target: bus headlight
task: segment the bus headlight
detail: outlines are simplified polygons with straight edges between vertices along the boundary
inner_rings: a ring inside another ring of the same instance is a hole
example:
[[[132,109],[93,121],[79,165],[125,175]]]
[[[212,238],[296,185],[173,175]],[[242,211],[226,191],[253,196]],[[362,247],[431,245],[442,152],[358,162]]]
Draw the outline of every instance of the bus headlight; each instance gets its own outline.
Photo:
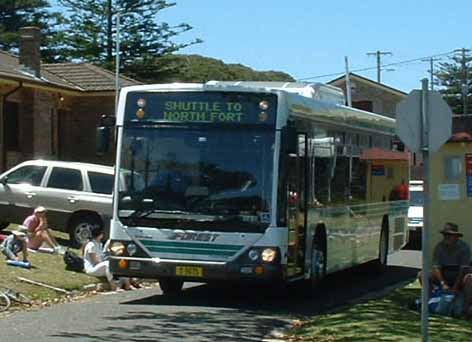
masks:
[[[130,256],[132,256],[137,252],[137,248],[136,244],[132,243],[131,243],[127,245],[127,251]]]
[[[248,254],[249,259],[254,262],[258,260],[259,258],[259,252],[257,250],[253,249],[249,251]]]
[[[125,245],[121,242],[113,242],[110,247],[110,250],[112,254],[116,256],[120,256],[124,254],[125,250]]]
[[[277,252],[275,249],[271,248],[267,248],[263,250],[261,254],[262,260],[265,262],[272,262],[275,260],[277,253]]]

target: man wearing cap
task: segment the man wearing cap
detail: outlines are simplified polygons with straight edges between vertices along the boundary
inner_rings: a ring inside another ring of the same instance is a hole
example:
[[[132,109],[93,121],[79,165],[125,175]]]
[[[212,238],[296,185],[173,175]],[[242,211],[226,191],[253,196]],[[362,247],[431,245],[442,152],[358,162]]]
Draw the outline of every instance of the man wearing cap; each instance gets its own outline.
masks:
[[[23,225],[27,228],[29,233],[29,237],[27,247],[31,249],[36,250],[45,242],[56,251],[60,250],[59,249],[59,245],[52,235],[49,231],[48,226],[46,215],[46,209],[41,206],[35,208],[33,214],[29,216],[24,220]]]
[[[9,260],[19,261],[18,254],[21,250],[23,257],[23,262],[27,262],[26,234],[24,231],[14,230],[11,235],[10,235],[2,242],[0,246],[0,250],[6,257]]]
[[[471,255],[470,247],[467,243],[459,239],[463,236],[458,229],[458,225],[447,221],[441,233],[443,236],[443,240],[438,243],[435,248],[433,254],[433,259],[432,280],[441,286],[443,290],[456,293],[460,291],[464,284],[464,276],[470,272],[469,268]]]
[[[447,222],[441,232],[443,239],[435,246],[433,254],[433,266],[431,276],[432,284],[440,286],[443,291],[454,293],[459,293],[463,288],[466,294],[472,290],[472,282],[469,280],[470,276],[470,261],[471,253],[469,245],[460,239],[463,234],[459,232],[458,225],[450,222]],[[418,276],[421,283],[421,271]]]

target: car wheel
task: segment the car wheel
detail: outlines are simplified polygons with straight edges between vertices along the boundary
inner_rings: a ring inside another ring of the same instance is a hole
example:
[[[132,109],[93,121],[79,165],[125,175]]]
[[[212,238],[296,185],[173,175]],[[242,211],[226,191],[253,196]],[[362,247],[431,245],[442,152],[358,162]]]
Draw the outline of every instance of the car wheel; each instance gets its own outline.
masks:
[[[182,290],[183,285],[183,281],[178,279],[160,279],[159,282],[160,287],[164,295],[175,295],[179,294]]]
[[[69,230],[70,241],[72,245],[76,247],[80,247],[90,239],[91,235],[91,231],[92,227],[97,226],[101,226],[102,224],[99,219],[91,215],[82,215],[73,219],[70,225]]]
[[[0,231],[8,227],[10,223],[6,222],[0,222]]]

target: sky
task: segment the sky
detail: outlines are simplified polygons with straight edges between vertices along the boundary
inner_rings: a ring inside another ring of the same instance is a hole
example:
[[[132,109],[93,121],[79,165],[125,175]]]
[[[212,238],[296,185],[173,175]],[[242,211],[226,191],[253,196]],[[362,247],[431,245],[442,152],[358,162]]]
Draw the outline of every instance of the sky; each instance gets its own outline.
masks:
[[[350,70],[373,68],[358,74],[373,80],[377,80],[376,57],[366,55],[370,52],[380,51],[392,53],[381,57],[382,65],[439,55],[443,62],[448,61],[448,53],[461,48],[472,48],[472,25],[469,20],[472,9],[472,0],[445,1],[433,0],[398,0],[394,1],[378,0],[338,0],[334,1],[306,0],[241,0],[237,1],[219,0],[175,0],[177,5],[159,13],[157,19],[172,24],[189,23],[194,29],[181,35],[176,41],[185,42],[197,38],[203,39],[203,43],[183,49],[180,53],[197,54],[222,60],[227,63],[239,63],[260,71],[274,70],[286,72],[296,79],[312,82],[326,82],[338,76],[316,77],[315,76],[345,72],[345,55],[349,58]],[[421,79],[429,76],[429,62],[417,61],[387,67],[381,74],[381,82],[405,92],[421,87]]]

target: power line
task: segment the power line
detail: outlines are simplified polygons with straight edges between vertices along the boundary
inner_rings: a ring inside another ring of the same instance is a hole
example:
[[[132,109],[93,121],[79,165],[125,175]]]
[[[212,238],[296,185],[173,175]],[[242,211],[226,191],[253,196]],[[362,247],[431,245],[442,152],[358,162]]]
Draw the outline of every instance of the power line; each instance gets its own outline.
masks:
[[[432,58],[444,56],[454,53],[454,51],[451,51],[443,53],[422,57],[396,62],[381,65],[382,68],[392,66],[396,66],[404,64],[409,64],[409,63],[421,61],[428,58]],[[300,81],[330,77],[337,76],[345,74],[345,72],[337,72],[335,73],[325,74],[308,77],[300,78],[297,80]],[[367,67],[351,70],[351,72],[360,72],[373,70],[377,69],[377,66],[373,67]]]

